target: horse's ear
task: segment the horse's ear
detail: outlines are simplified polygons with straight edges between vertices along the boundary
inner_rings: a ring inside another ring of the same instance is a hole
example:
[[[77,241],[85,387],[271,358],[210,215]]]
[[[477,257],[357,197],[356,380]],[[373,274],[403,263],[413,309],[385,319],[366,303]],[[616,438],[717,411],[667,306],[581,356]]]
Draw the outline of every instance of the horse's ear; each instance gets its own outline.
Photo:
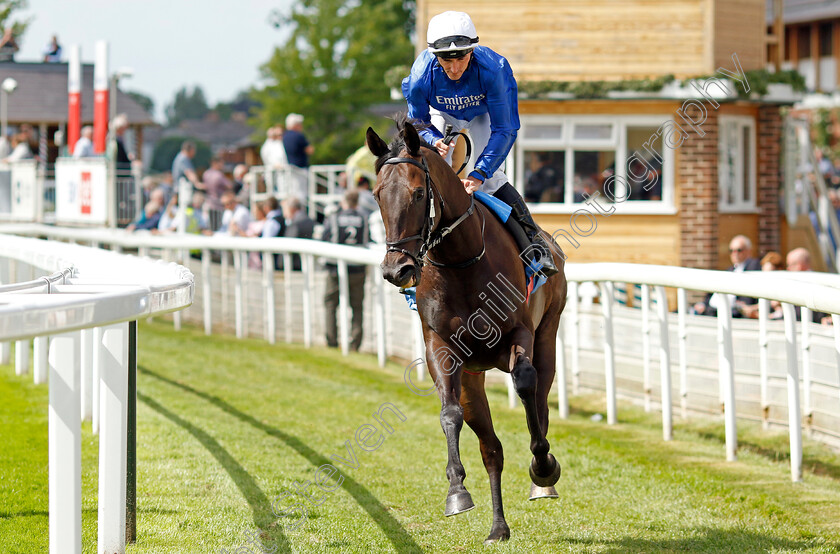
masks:
[[[419,155],[421,141],[418,133],[413,124],[407,122],[404,127],[403,134],[407,149],[410,155],[415,156]]]
[[[371,153],[378,158],[389,151],[388,146],[376,133],[371,127],[368,127],[366,134],[366,144]]]

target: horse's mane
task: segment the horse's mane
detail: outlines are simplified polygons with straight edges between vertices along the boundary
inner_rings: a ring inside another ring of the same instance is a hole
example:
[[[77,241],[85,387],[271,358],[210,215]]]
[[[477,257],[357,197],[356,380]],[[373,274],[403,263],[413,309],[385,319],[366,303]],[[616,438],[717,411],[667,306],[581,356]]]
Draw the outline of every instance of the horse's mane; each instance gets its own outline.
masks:
[[[399,133],[389,145],[389,151],[378,157],[375,163],[375,172],[378,173],[387,160],[398,156],[401,150],[407,147],[402,132],[407,125],[413,125],[419,131],[428,127],[428,125],[413,119],[410,119],[404,111],[391,116],[395,122]],[[421,147],[436,150],[433,146],[424,141],[421,136]]]

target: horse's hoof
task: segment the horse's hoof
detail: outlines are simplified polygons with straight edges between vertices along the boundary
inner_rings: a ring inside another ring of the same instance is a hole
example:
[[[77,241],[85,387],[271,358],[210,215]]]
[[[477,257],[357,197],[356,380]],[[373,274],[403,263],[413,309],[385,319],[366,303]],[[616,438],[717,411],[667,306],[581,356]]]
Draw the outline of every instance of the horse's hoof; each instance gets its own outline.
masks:
[[[561,474],[561,467],[552,454],[548,453],[549,462],[553,464],[553,468],[547,476],[540,476],[536,473],[535,468],[536,461],[533,457],[529,469],[529,473],[533,483],[540,487],[549,487],[553,485],[558,481]]]
[[[548,498],[558,498],[559,496],[554,486],[542,487],[535,485],[537,484],[532,483],[530,490],[530,494],[529,499],[531,501],[539,499]]]
[[[497,528],[492,529],[490,534],[484,542],[484,545],[487,546],[497,543],[497,542],[509,540],[510,536],[510,532],[509,527],[505,524]]]
[[[449,495],[446,500],[445,515],[448,517],[471,510],[475,507],[470,494],[465,489],[464,491]]]

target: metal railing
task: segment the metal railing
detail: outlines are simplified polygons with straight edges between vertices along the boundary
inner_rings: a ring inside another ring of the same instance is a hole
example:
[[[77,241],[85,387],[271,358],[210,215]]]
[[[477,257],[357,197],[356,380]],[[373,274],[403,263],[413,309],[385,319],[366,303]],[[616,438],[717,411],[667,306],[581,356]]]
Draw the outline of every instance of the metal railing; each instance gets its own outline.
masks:
[[[786,143],[786,210],[788,222],[794,225],[800,216],[809,217],[814,225],[819,245],[821,257],[825,260],[830,271],[837,273],[840,268],[840,226],[835,209],[830,202],[827,185],[819,168],[814,149],[810,139],[810,126],[807,120],[789,119],[786,123],[788,136]]]

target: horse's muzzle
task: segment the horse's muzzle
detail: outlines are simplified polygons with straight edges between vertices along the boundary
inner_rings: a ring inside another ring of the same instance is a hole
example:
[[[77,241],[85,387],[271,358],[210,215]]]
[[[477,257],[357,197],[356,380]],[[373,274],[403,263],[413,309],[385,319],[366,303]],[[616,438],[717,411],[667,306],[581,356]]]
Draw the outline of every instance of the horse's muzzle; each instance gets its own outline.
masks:
[[[382,262],[381,267],[384,278],[394,285],[403,288],[419,286],[421,273],[419,268],[405,255],[391,255],[397,253],[389,253]]]

